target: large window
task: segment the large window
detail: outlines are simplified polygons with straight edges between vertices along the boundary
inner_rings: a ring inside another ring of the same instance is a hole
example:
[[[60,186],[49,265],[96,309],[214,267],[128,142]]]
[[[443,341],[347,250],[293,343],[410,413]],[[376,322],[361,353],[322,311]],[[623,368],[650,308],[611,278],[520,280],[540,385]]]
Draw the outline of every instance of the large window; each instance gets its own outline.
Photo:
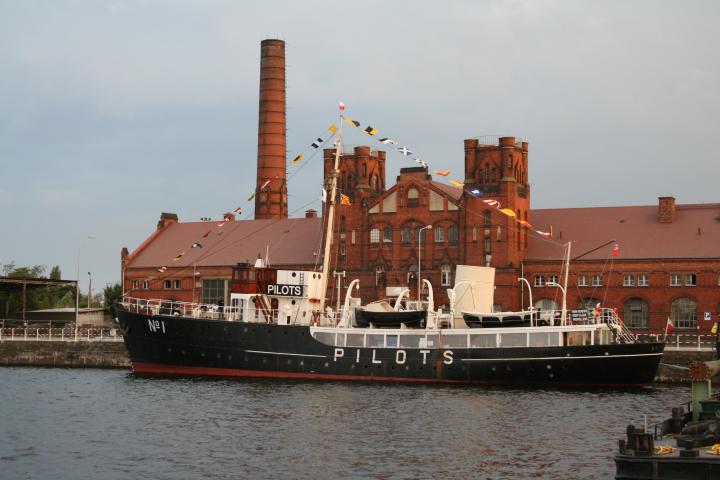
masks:
[[[390,227],[385,227],[383,231],[383,243],[391,243],[392,241],[392,228]]]
[[[408,243],[412,242],[412,231],[410,227],[403,227],[401,231],[401,242],[404,243]]]
[[[580,286],[586,286],[588,285],[587,276],[585,275],[579,275],[578,278],[577,285]]]
[[[558,284],[558,276],[556,275],[549,275],[547,278],[547,283],[549,284],[551,283]]]
[[[688,286],[696,286],[697,284],[697,279],[696,274],[692,273],[690,274],[686,274],[685,277],[685,285]]]
[[[545,281],[544,276],[540,275],[536,275],[534,278],[534,286],[536,287],[540,287],[544,286]]]
[[[451,266],[447,264],[443,264],[441,267],[441,286],[450,286],[451,284]]]
[[[637,282],[638,286],[648,286],[649,284],[648,275],[646,274],[639,274],[637,277]]]
[[[593,275],[592,278],[592,286],[602,286],[602,275]]]
[[[385,284],[385,266],[383,265],[377,265],[375,270],[376,276],[376,286],[384,286]]]
[[[624,309],[624,321],[627,326],[631,328],[640,328],[644,329],[648,328],[648,303],[640,298],[632,298],[625,302]]]
[[[697,324],[696,321],[696,302],[689,298],[678,298],[671,303],[671,319],[677,329],[695,329]]]
[[[434,227],[433,232],[434,230],[434,238],[436,243],[440,243],[444,242],[445,236],[445,232],[443,227],[441,226],[436,226],[438,227]]]
[[[448,241],[451,243],[457,243],[459,238],[459,230],[457,226],[453,225],[448,228]]]
[[[669,282],[670,286],[680,286],[681,284],[681,275],[679,274],[671,274],[670,276],[670,280]]]
[[[623,286],[634,286],[635,282],[635,279],[634,275],[630,274],[625,274],[623,278]]]
[[[203,279],[202,286],[202,303],[216,304],[225,303],[226,293],[227,281],[223,279]]]
[[[558,310],[558,304],[554,300],[546,298],[547,299],[540,299],[535,302],[535,309],[541,311],[553,311]]]
[[[380,241],[380,230],[377,228],[372,228],[370,232],[370,243],[373,244],[378,244]]]

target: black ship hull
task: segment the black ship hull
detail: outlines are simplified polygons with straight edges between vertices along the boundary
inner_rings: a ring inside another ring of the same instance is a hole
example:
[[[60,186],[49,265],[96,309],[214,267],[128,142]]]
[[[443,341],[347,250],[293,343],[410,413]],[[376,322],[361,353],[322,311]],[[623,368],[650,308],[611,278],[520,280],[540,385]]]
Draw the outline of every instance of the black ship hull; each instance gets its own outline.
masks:
[[[661,343],[518,348],[403,348],[336,347],[314,340],[310,327],[218,320],[198,319],[189,317],[135,313],[119,307],[118,317],[134,373],[138,375],[161,376],[262,377],[337,380],[480,384],[506,384],[572,386],[635,386],[652,383],[665,345]]]

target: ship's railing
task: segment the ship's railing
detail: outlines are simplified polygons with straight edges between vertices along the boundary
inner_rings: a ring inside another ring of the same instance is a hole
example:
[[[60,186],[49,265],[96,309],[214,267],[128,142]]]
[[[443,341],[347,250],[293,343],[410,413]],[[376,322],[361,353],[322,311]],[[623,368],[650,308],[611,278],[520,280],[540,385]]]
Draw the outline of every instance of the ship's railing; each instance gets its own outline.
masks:
[[[688,351],[708,352],[715,351],[717,336],[709,334],[673,334],[665,336],[662,334],[650,334],[640,333],[636,335],[637,341],[642,343],[659,342],[665,341],[665,351]]]
[[[125,297],[122,302],[123,306],[129,311],[146,315],[158,315],[181,316],[206,319],[233,321],[242,321],[254,323],[278,323],[294,325],[305,325],[314,324],[320,326],[335,326],[341,318],[341,313],[332,312],[328,314],[315,315],[311,312],[295,312],[288,315],[288,312],[281,309],[271,309],[257,308],[251,304],[243,307],[232,305],[230,306],[158,299],[144,299]]]
[[[122,342],[122,337],[120,333],[117,329],[108,327],[79,327],[77,331],[77,338],[74,327],[55,328],[45,327],[6,327],[0,329],[0,341],[77,341],[100,342]]]

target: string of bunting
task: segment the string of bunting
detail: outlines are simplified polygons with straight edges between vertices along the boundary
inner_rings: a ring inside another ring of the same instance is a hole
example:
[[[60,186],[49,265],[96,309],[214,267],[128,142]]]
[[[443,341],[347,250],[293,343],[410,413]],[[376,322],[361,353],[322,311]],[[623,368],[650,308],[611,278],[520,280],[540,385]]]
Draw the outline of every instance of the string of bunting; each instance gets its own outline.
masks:
[[[508,208],[502,208],[498,200],[482,200],[487,204],[494,207],[500,212],[509,217],[514,218],[516,222],[522,226],[533,230],[541,236],[545,238],[551,238],[551,233],[535,230],[530,223],[517,217],[514,211]],[[470,195],[477,198],[483,195],[481,188],[476,185],[468,185],[464,182],[454,179],[446,180],[453,185],[461,188]],[[394,146],[398,153],[404,156],[409,157],[413,155],[412,150],[405,146],[400,146],[396,140],[388,137],[376,138],[381,144]],[[350,118],[345,118],[346,123],[362,131],[372,137],[376,136],[378,132],[376,128],[369,125],[363,129],[360,122]],[[432,170],[436,175],[447,178],[450,174],[450,170]],[[412,157],[415,162],[426,168],[429,168],[429,163],[420,158],[416,157]],[[344,110],[344,103],[341,109]]]

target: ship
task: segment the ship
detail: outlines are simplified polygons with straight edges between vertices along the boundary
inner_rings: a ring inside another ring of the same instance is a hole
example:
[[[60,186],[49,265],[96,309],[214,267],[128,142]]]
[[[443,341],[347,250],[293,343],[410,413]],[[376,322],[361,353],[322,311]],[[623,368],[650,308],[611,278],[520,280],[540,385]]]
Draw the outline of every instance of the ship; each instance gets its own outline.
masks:
[[[533,308],[519,312],[493,312],[494,268],[487,266],[457,265],[455,285],[448,290],[449,309],[435,309],[431,284],[424,278],[428,294],[425,300],[396,299],[394,307],[385,301],[363,305],[361,299],[352,296],[359,285],[357,278],[348,284],[343,305],[328,306],[326,296],[333,222],[343,130],[339,127],[334,168],[328,198],[327,219],[322,270],[316,271],[274,269],[265,258],[234,266],[228,305],[213,305],[160,299],[150,300],[124,296],[117,306],[117,318],[135,375],[150,376],[261,377],[304,379],[393,382],[621,387],[646,385],[654,380],[663,351],[664,342],[641,343],[628,331],[614,309],[597,307],[580,315],[567,309],[565,299],[561,311],[540,311]],[[570,243],[565,250],[569,265]]]

